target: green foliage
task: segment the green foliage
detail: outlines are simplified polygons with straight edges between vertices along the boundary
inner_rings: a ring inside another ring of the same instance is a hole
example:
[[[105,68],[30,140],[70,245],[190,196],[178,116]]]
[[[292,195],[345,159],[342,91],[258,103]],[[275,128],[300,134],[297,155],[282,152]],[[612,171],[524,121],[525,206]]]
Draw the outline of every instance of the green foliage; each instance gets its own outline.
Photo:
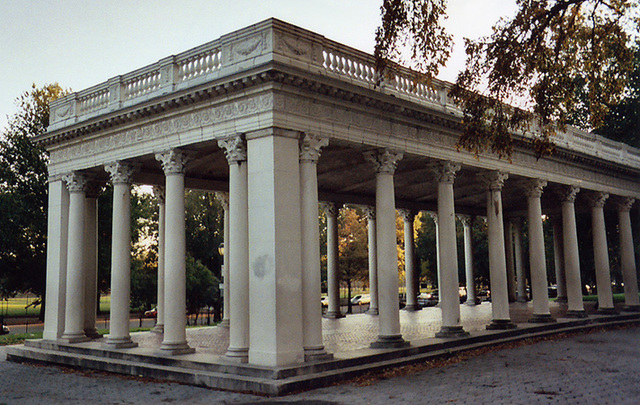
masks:
[[[500,157],[509,158],[513,151],[512,133],[522,130],[532,135],[532,146],[537,156],[548,155],[554,151],[553,136],[571,122],[573,113],[581,103],[586,107],[582,121],[588,124],[589,128],[600,127],[611,106],[620,102],[624,94],[632,67],[632,50],[629,45],[638,28],[638,8],[636,3],[626,0],[518,0],[519,10],[513,18],[500,20],[494,27],[492,36],[475,41],[466,40],[467,65],[465,71],[461,72],[450,94],[462,107],[466,126],[457,147],[479,154],[489,149]]]
[[[143,310],[150,310],[157,301],[157,252],[153,249],[138,248],[132,259],[131,272],[131,308]]]
[[[436,76],[440,67],[444,65],[450,54],[453,44],[451,35],[447,34],[441,23],[446,17],[446,0],[384,0],[381,7],[382,19],[381,25],[376,31],[376,43],[374,54],[376,61],[376,70],[383,73],[378,80],[382,80],[386,74],[392,74],[393,69],[388,61],[396,61],[425,74],[428,79]]]
[[[198,314],[200,308],[208,306],[212,306],[219,305],[219,281],[207,267],[200,261],[188,254],[186,264],[186,283],[187,305],[187,312],[190,314]]]
[[[196,259],[200,261],[209,269],[214,272],[215,277],[221,278],[220,270],[222,263],[222,258],[218,252],[218,248],[224,240],[224,210],[220,203],[215,197],[215,193],[194,190],[190,190],[186,192],[185,203],[186,213],[186,243],[187,251]]]
[[[24,333],[16,334],[12,333],[7,335],[0,336],[0,346],[12,345],[21,344],[26,340],[37,339],[42,339],[42,332],[34,332],[32,333]]]
[[[17,292],[25,292],[30,291],[39,296],[43,295],[45,290],[46,240],[47,215],[45,208],[47,204],[47,168],[48,156],[43,148],[32,143],[32,138],[44,133],[49,121],[49,103],[69,92],[55,83],[40,88],[33,85],[32,90],[24,93],[17,101],[19,112],[10,119],[8,127],[4,129],[0,138],[0,211],[2,215],[2,232],[0,232],[0,281],[3,295],[11,296]]]

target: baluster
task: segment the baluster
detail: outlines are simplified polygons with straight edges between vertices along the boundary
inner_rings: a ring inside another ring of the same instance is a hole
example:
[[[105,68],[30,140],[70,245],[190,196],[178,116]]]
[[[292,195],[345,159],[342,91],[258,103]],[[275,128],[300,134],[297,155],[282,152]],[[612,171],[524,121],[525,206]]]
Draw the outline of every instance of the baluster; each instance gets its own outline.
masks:
[[[219,67],[219,51],[216,50],[214,53],[214,57],[213,61],[214,69],[218,69]]]
[[[343,58],[342,56],[338,56],[338,71],[341,73],[345,72],[344,71],[344,63]]]

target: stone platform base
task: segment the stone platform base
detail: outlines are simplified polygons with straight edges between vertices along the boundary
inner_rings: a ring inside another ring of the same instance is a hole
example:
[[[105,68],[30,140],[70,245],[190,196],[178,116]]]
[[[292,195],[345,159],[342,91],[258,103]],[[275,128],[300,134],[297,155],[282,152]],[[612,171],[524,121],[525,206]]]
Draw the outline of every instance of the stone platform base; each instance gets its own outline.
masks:
[[[419,363],[434,359],[450,356],[454,353],[510,342],[568,332],[628,324],[640,324],[640,313],[606,316],[595,315],[584,319],[558,319],[556,323],[538,324],[520,323],[516,329],[474,332],[469,336],[452,339],[441,339],[427,338],[420,340],[413,339],[409,347],[381,349],[362,349],[334,353],[334,359],[319,360],[285,367],[266,367],[235,363],[227,360],[222,356],[204,352],[171,356],[158,353],[158,348],[140,347],[125,349],[104,348],[103,339],[75,344],[38,340],[27,341],[23,346],[7,347],[7,359],[11,361],[61,365],[75,368],[100,370],[108,372],[168,380],[211,388],[275,396],[317,388],[365,374],[397,366]]]

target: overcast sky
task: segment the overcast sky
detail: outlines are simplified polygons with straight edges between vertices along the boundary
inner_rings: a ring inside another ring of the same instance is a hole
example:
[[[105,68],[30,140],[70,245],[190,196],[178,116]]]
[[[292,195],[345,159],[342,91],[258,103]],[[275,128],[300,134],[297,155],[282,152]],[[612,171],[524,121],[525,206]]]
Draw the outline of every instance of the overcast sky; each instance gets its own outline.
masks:
[[[313,31],[344,44],[372,53],[374,45],[374,32],[379,23],[381,0],[0,0],[0,128],[5,128],[8,116],[18,111],[14,100],[34,83],[39,86],[57,81],[63,87],[78,91],[149,64],[172,54],[176,54],[215,39],[225,34],[271,17],[275,17]],[[490,33],[492,25],[502,16],[511,16],[515,11],[515,0],[449,0],[447,25],[457,44],[454,54],[440,78],[452,81],[464,63],[463,37],[476,38]]]

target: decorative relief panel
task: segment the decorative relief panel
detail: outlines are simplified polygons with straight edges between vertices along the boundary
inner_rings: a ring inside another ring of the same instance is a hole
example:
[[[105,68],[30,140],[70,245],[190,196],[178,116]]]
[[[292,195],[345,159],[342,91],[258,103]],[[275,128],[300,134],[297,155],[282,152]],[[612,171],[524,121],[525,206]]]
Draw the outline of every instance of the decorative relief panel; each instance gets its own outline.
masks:
[[[227,59],[226,63],[234,63],[253,58],[267,52],[271,47],[270,35],[266,32],[264,32],[259,34],[230,44],[227,49]]]
[[[273,103],[272,95],[262,95],[251,98],[241,100],[227,104],[185,114],[139,127],[89,140],[69,147],[51,151],[51,163],[57,163],[72,160],[80,157],[93,155],[121,148],[127,146],[155,139],[161,139],[182,132],[208,125],[215,125],[219,123],[252,114],[271,110]]]

